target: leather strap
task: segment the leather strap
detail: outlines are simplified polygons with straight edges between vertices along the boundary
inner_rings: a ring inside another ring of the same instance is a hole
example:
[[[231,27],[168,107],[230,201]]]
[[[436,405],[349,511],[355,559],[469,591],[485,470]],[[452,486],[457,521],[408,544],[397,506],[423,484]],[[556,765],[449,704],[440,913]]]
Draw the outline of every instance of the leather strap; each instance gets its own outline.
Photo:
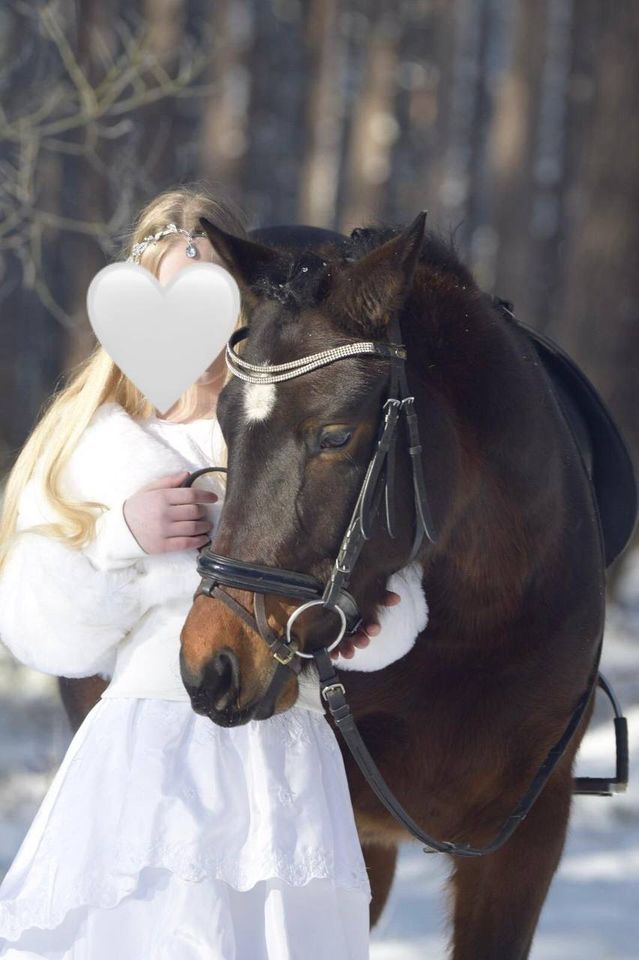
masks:
[[[483,847],[475,847],[470,844],[437,840],[421,829],[389,789],[371,755],[362,739],[345,697],[345,687],[339,680],[329,656],[324,648],[313,652],[320,678],[321,696],[328,704],[330,713],[362,773],[382,804],[417,839],[428,846],[423,848],[426,853],[444,853],[465,857],[476,857],[495,852],[508,840],[519,824],[527,815],[566,749],[584,713],[596,685],[603,640],[603,628],[600,634],[595,662],[590,674],[587,686],[578,701],[560,738],[551,748],[527,791],[492,841]]]

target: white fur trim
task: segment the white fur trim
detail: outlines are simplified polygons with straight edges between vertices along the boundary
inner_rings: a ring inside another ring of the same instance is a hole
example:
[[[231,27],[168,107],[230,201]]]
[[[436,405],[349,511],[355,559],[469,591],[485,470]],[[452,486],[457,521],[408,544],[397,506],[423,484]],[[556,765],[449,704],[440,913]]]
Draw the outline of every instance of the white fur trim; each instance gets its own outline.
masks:
[[[333,662],[335,667],[341,670],[372,671],[381,669],[406,655],[413,647],[417,637],[426,627],[428,620],[428,608],[422,585],[423,571],[419,563],[415,562],[390,575],[387,585],[387,589],[398,593],[401,597],[400,603],[390,607],[379,605],[377,611],[377,620],[381,628],[380,633],[372,637],[368,646],[361,648],[355,648],[354,656],[349,659],[340,656]]]
[[[140,562],[146,567],[139,578],[138,587],[142,608],[146,610],[153,606],[163,604],[181,597],[192,596],[201,580],[196,568],[197,558],[197,548],[190,550],[172,551],[167,553],[154,555],[151,563]]]
[[[93,500],[106,504],[110,509],[97,520],[97,538],[82,552],[43,534],[24,532],[12,544],[0,578],[0,639],[21,662],[43,672],[61,676],[113,675],[117,647],[150,608],[193,593],[200,581],[196,569],[196,549],[149,555],[138,546],[123,517],[115,515],[125,499],[154,479],[207,465],[202,462],[191,462],[152,435],[117,403],[106,403],[97,410],[73,452],[60,482],[64,496],[80,500]],[[38,470],[20,496],[17,530],[60,519],[45,500]],[[217,522],[224,498],[206,506]],[[149,663],[149,676],[157,669],[159,689],[163,665]]]
[[[142,424],[134,419],[117,403],[109,402],[98,408],[71,455],[61,482],[64,494],[70,498],[91,499],[112,506],[121,504],[144,485],[167,475],[195,469],[184,456],[146,430]]]
[[[87,545],[83,549],[84,554],[88,557],[96,568],[104,570],[121,568],[132,564],[135,560],[149,556],[136,539],[129,527],[123,513],[123,502],[108,509],[97,518],[94,539]]]
[[[28,666],[54,676],[79,677],[105,672],[111,675],[117,645],[141,616],[140,601],[135,581],[138,574],[134,568],[109,572],[97,571],[82,553],[48,537],[32,533],[23,533],[13,543],[0,578],[0,638],[17,659]]]

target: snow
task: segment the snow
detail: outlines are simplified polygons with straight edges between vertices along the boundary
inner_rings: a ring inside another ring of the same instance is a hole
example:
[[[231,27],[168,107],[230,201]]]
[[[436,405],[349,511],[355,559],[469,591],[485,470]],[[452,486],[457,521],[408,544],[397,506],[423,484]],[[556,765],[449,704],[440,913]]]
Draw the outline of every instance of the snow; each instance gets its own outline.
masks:
[[[619,605],[609,608],[601,669],[612,684],[629,723],[631,784],[628,792],[611,798],[575,797],[567,845],[544,907],[531,954],[531,960],[565,960],[576,956],[583,960],[636,960],[639,956],[639,789],[636,776],[639,747],[639,551],[628,566],[630,573],[621,586]],[[72,737],[59,697],[55,679],[19,665],[0,644],[0,878],[5,874],[51,782]],[[371,935],[371,960],[444,960],[447,954],[446,880],[451,866],[446,857],[424,854],[419,843],[410,840],[401,846],[394,885],[382,915]],[[614,769],[614,733],[607,700],[600,691],[594,717],[579,754],[578,774],[591,776],[611,774]]]

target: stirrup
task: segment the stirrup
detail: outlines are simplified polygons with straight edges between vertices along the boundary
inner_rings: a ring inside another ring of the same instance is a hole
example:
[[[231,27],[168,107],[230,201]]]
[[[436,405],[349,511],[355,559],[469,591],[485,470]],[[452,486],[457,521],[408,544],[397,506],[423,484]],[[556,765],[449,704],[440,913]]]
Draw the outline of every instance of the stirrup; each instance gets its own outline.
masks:
[[[604,690],[610,702],[614,712],[614,721],[616,752],[616,777],[605,778],[595,777],[576,777],[573,782],[574,786],[573,793],[577,795],[586,795],[609,796],[627,791],[629,776],[628,734],[627,719],[622,715],[620,706],[613,691],[612,687],[603,675],[599,672],[598,679],[598,686]]]

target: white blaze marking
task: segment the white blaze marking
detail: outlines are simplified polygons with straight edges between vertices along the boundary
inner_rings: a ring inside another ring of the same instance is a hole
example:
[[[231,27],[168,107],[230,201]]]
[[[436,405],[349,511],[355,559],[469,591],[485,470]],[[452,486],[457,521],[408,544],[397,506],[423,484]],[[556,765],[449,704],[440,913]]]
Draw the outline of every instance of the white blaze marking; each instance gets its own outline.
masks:
[[[270,415],[274,406],[276,398],[276,393],[275,384],[259,384],[244,382],[244,409],[247,420],[251,421],[264,420]]]

